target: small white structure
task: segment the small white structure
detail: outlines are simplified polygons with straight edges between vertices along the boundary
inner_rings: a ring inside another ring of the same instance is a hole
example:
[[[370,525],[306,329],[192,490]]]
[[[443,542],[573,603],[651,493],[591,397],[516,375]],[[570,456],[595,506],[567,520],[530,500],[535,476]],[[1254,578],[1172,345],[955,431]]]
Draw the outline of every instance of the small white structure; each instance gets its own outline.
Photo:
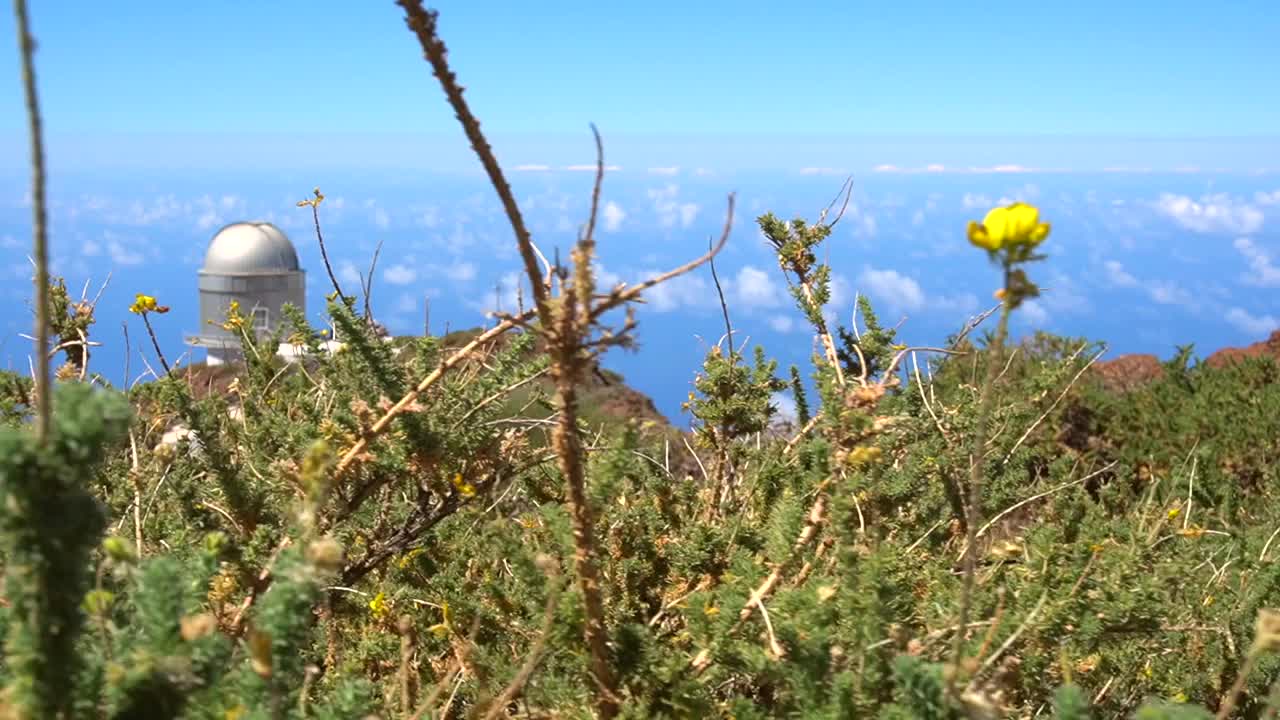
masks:
[[[216,365],[242,358],[239,333],[222,328],[231,301],[238,300],[241,313],[251,321],[253,331],[260,337],[269,336],[284,320],[281,308],[287,303],[294,305],[305,314],[305,273],[300,267],[295,248],[283,232],[273,224],[262,222],[236,222],[221,228],[213,237],[198,275],[200,318],[200,332],[185,339],[186,345],[207,350],[207,364]]]

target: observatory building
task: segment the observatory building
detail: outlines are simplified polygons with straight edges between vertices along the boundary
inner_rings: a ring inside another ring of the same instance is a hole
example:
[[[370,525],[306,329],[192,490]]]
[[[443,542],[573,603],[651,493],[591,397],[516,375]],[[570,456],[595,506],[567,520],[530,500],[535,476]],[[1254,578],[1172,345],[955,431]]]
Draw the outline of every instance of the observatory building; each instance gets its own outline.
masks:
[[[241,311],[259,338],[268,335],[285,321],[281,309],[287,302],[305,313],[305,273],[300,267],[296,250],[284,233],[273,224],[262,222],[237,222],[221,228],[213,237],[198,275],[200,329],[196,335],[187,337],[185,341],[190,347],[207,349],[207,364],[216,365],[242,358],[239,334],[222,328],[231,301],[238,300]]]

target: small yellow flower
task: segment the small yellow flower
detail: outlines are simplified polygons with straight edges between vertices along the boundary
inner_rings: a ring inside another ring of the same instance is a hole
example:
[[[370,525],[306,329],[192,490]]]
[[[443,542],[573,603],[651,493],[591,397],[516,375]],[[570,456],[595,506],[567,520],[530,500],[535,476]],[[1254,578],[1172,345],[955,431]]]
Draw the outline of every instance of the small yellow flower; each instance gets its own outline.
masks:
[[[968,240],[976,246],[992,251],[1017,245],[1038,246],[1050,233],[1050,224],[1039,222],[1039,209],[1026,203],[1017,202],[1008,206],[995,208],[988,212],[982,223],[970,221],[967,228]]]
[[[456,473],[451,482],[457,492],[464,497],[473,497],[476,493],[475,488],[464,480],[461,473]]]
[[[245,319],[240,311],[240,305],[238,301],[232,300],[229,305],[226,314],[227,320],[222,325],[223,330],[233,331],[243,327],[245,323]]]
[[[168,313],[170,308],[167,306],[158,305],[155,297],[138,293],[134,302],[129,309],[131,313],[141,315],[151,311],[160,314]]]
[[[451,612],[447,602],[441,602],[442,622],[430,627],[428,630],[438,637],[444,637],[448,635],[451,629]]]
[[[881,459],[883,452],[879,447],[871,446],[858,446],[848,454],[848,463],[855,468],[862,467],[875,463]]]
[[[83,609],[89,614],[95,616],[106,616],[114,603],[115,595],[107,590],[96,589],[87,593],[82,603]]]
[[[1167,515],[1168,520],[1172,520],[1178,517],[1180,513],[1180,508],[1175,507],[1168,510]]]
[[[424,548],[416,548],[411,550],[399,559],[398,564],[399,569],[403,570],[407,569],[413,560],[424,552]]]
[[[376,619],[381,619],[385,617],[388,611],[388,605],[384,592],[378,592],[372,600],[368,604],[371,615]]]

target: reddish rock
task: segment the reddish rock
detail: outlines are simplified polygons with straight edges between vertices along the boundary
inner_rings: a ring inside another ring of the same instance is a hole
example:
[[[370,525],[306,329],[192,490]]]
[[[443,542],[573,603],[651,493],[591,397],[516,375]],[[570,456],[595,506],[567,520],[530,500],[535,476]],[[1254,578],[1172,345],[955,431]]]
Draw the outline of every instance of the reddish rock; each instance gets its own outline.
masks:
[[[1161,362],[1156,356],[1149,354],[1129,354],[1120,356],[1114,359],[1097,363],[1093,366],[1093,372],[1108,390],[1122,392],[1134,389],[1163,376],[1163,368]]]
[[[1098,377],[1107,389],[1121,392],[1131,390],[1163,376],[1163,369],[1159,358],[1149,354],[1130,354],[1120,356],[1114,359],[1097,363],[1093,369],[1093,374]],[[1221,368],[1245,358],[1268,356],[1280,361],[1280,330],[1276,330],[1267,339],[1242,348],[1223,348],[1210,355],[1204,362],[1210,367]]]
[[[1210,366],[1220,368],[1231,364],[1245,358],[1265,356],[1269,356],[1280,362],[1280,330],[1275,330],[1267,340],[1256,343],[1243,348],[1225,348],[1210,355],[1205,362]]]

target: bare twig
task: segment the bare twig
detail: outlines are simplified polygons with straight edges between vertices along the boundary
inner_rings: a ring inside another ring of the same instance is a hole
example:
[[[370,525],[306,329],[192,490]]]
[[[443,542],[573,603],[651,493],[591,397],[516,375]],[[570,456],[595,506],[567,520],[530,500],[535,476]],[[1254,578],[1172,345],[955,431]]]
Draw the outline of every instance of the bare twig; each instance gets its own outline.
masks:
[[[366,321],[371,327],[374,321],[371,306],[371,292],[377,263],[383,241],[379,240],[372,257],[367,279],[362,289],[364,297],[364,312]]]

